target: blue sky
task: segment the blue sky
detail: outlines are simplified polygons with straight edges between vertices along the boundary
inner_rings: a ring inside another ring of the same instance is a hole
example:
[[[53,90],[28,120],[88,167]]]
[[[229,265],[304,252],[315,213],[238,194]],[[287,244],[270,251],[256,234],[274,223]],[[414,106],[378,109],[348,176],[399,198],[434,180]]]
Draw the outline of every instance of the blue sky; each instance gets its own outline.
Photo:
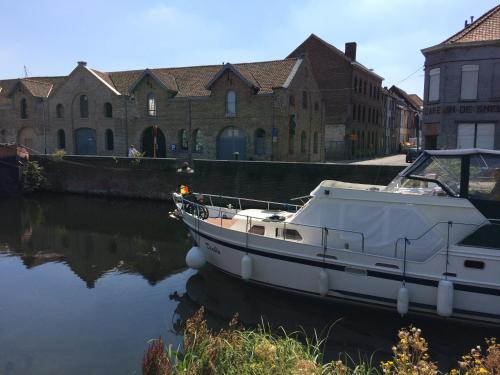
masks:
[[[29,76],[52,75],[67,75],[75,66],[77,60],[85,60],[93,68],[104,71],[213,64],[271,60],[284,58],[310,34],[314,33],[343,50],[345,42],[354,41],[358,43],[357,60],[384,77],[384,86],[396,84],[411,93],[423,94],[423,60],[420,49],[436,44],[463,28],[464,20],[472,15],[476,18],[497,4],[498,0],[308,0],[304,1],[266,0],[239,1],[97,0],[76,1],[66,0],[0,0],[2,27],[0,35],[0,79],[22,77],[26,65]]]

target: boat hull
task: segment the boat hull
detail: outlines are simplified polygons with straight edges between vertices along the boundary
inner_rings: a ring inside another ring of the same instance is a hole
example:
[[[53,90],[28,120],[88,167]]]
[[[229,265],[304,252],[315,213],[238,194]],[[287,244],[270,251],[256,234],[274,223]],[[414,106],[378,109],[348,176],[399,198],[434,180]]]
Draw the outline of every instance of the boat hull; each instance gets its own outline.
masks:
[[[303,244],[300,251],[296,244],[253,236],[250,242],[245,232],[239,236],[230,230],[214,226],[188,216],[184,219],[195,241],[203,252],[208,263],[220,270],[235,277],[242,278],[242,259],[246,254],[252,261],[251,274],[248,281],[269,287],[280,289],[295,293],[344,302],[392,309],[396,310],[398,293],[403,284],[408,288],[410,297],[409,312],[437,316],[437,301],[439,278],[410,275],[404,276],[399,272],[382,271],[378,269],[368,267],[361,263],[356,264],[339,261],[333,254],[326,259],[321,248]],[[456,283],[454,293],[454,306],[451,318],[490,323],[500,323],[500,289],[483,287],[461,283]],[[321,295],[321,272],[327,272],[327,294]],[[281,246],[289,246],[288,250],[279,251],[278,241]]]

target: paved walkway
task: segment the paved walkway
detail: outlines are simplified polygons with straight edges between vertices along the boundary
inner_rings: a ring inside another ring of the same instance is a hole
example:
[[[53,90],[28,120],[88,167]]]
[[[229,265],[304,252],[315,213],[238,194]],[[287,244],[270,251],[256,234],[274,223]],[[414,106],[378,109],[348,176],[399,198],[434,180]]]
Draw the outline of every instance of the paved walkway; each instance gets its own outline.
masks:
[[[398,155],[394,155],[372,159],[361,161],[357,161],[351,162],[351,164],[370,165],[388,165],[403,166],[407,166],[410,164],[406,163],[406,155],[404,154],[396,154]]]

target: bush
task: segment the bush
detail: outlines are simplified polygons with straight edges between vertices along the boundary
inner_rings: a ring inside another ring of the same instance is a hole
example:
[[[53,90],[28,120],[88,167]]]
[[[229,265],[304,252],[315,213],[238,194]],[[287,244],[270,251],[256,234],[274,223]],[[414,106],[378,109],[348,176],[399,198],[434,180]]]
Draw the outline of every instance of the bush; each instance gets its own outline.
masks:
[[[131,165],[134,167],[138,167],[139,166],[141,162],[141,158],[144,157],[145,153],[143,152],[136,152],[133,156],[131,161]]]
[[[171,347],[166,349],[161,339],[151,343],[143,358],[143,375],[200,374],[214,375],[219,374],[254,374],[341,375],[435,375],[439,374],[436,364],[430,360],[428,353],[428,344],[419,329],[412,327],[398,331],[398,343],[393,348],[392,360],[380,362],[380,367],[372,366],[371,362],[360,359],[357,363],[345,354],[345,360],[338,360],[323,364],[321,350],[323,342],[316,337],[312,342],[306,338],[304,343],[298,340],[297,333],[289,334],[282,330],[280,335],[274,335],[262,324],[255,330],[246,330],[238,324],[237,314],[230,323],[228,328],[215,333],[210,330],[204,318],[204,311],[202,307],[193,317],[187,320],[184,335],[184,353],[174,352]],[[448,375],[500,375],[500,346],[495,339],[486,340],[488,348],[484,355],[478,346],[462,358],[459,369],[452,370]]]
[[[48,183],[46,178],[43,174],[43,167],[41,167],[37,161],[27,161],[23,166],[22,170],[23,178],[23,190],[27,192],[33,192],[47,187]]]
[[[60,150],[56,150],[52,155],[53,159],[57,161],[61,161],[64,157],[66,154],[65,150],[61,149]]]

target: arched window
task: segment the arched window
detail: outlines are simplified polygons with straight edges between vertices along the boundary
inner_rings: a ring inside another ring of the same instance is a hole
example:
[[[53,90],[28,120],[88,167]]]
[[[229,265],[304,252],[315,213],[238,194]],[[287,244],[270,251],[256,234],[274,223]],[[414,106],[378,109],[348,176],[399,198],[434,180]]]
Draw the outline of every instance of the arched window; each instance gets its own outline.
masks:
[[[114,134],[112,130],[111,129],[107,129],[105,133],[105,136],[106,150],[110,150],[108,151],[114,150]]]
[[[148,116],[150,116],[155,117],[157,114],[156,99],[154,94],[153,93],[149,93],[148,96],[148,108],[147,106],[148,111],[147,112]]]
[[[264,155],[266,151],[265,148],[265,131],[262,129],[257,129],[255,133],[255,154],[258,155]]]
[[[201,129],[197,129],[193,132],[194,148],[194,152],[198,153],[202,153],[203,151],[203,133]]]
[[[113,116],[113,111],[112,104],[108,102],[107,101],[104,105],[104,111],[105,117],[110,118],[114,117]]]
[[[231,117],[237,116],[236,115],[236,95],[235,91],[231,90],[228,90],[226,96],[226,116]]]
[[[80,98],[80,117],[83,118],[88,118],[89,114],[88,105],[88,97],[85,95],[81,95]]]
[[[20,104],[20,117],[24,119],[26,119],[28,117],[27,112],[27,102],[25,98],[22,98]]]
[[[66,148],[65,132],[63,129],[59,129],[57,132],[57,141],[58,149],[60,149],[62,150]]]
[[[181,150],[188,150],[188,133],[186,129],[181,129],[179,132],[179,142]]]
[[[6,143],[6,130],[4,129],[3,128],[0,132],[0,143]]]
[[[313,137],[313,151],[315,154],[318,153],[318,141],[319,141],[318,137],[318,133],[319,132],[315,131]]]
[[[303,154],[307,152],[307,139],[306,132],[304,131],[302,131],[301,136],[301,153],[303,153]]]
[[[64,116],[64,109],[63,105],[59,103],[58,105],[57,103],[56,110],[56,117],[59,118],[63,118]]]
[[[308,104],[307,92],[305,91],[303,91],[302,94],[302,108],[306,109]]]

